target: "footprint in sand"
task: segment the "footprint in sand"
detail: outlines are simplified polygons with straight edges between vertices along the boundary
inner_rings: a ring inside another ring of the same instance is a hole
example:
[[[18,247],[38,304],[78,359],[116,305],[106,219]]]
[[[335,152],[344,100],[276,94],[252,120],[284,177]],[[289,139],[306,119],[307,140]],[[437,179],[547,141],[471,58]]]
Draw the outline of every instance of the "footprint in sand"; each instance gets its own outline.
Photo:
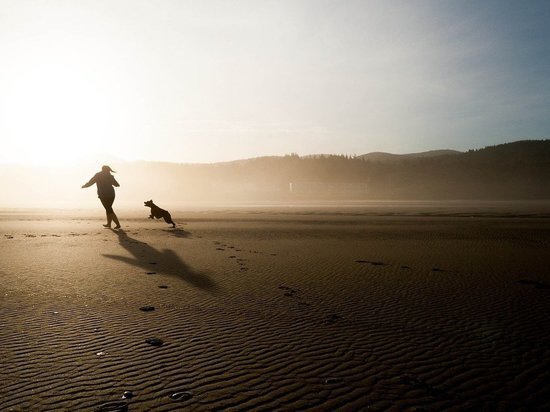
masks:
[[[216,248],[216,250],[222,251],[226,250],[223,248]]]
[[[382,262],[377,261],[361,260],[357,260],[354,262],[364,264],[370,264],[374,266],[385,266],[386,264]]]
[[[437,396],[443,393],[444,391],[440,389],[436,388],[421,380],[414,376],[406,375],[399,377],[398,383],[410,386],[414,388],[414,389],[418,389],[423,390],[432,396]]]
[[[128,411],[128,404],[125,402],[121,401],[118,401],[114,402],[109,402],[99,406],[94,409],[95,412],[124,412]]]
[[[144,312],[150,312],[155,310],[155,307],[151,306],[144,306],[140,307],[140,310]]]
[[[175,392],[169,395],[170,399],[174,401],[185,401],[191,399],[193,395],[192,394],[191,392],[186,391],[182,391],[180,392]]]
[[[147,275],[152,275],[156,274],[156,272],[146,272]]]
[[[336,314],[330,314],[325,318],[324,323],[327,325],[331,325],[342,319],[342,318],[340,315]]]
[[[122,397],[122,399],[131,399],[133,397],[133,393],[130,391],[124,391]]]
[[[432,268],[431,271],[436,272],[445,272],[446,270],[436,267],[434,268]]]
[[[550,289],[550,285],[544,282],[539,281],[527,280],[519,280],[518,283],[528,285],[530,285],[537,289]]]
[[[159,285],[158,288],[165,289],[167,289],[169,287],[165,285]]]
[[[303,307],[306,306],[310,306],[310,303],[303,301],[303,299],[300,295],[301,292],[285,285],[280,285],[278,288],[284,291],[284,296],[289,297],[294,299],[296,300],[298,305]]]

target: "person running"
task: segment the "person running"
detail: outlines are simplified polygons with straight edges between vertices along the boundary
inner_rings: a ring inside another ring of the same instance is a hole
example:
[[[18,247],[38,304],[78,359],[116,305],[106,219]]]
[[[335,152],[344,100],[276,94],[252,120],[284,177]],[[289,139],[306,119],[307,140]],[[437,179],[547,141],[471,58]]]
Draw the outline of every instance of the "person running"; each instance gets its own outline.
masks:
[[[112,208],[115,198],[115,191],[113,186],[119,187],[120,186],[111,173],[115,173],[108,165],[103,165],[101,171],[95,174],[87,183],[82,186],[82,188],[86,188],[96,184],[98,196],[106,211],[107,221],[103,226],[107,228],[111,228],[111,222],[113,222],[117,225],[113,229],[120,229],[121,227],[117,217]]]

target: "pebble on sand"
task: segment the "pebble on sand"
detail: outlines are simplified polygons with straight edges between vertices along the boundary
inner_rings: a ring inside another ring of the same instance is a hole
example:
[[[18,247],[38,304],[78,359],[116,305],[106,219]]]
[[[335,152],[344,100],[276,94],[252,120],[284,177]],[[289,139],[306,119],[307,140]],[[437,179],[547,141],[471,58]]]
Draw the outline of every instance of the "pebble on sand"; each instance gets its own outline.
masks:
[[[174,401],[184,401],[189,399],[193,396],[191,392],[185,391],[181,391],[183,392],[175,392],[171,394],[170,395],[170,399],[172,399]]]
[[[149,338],[145,340],[145,342],[153,346],[161,347],[164,343],[164,341],[158,338]]]
[[[122,399],[131,399],[133,397],[133,393],[130,391],[124,391],[122,397]]]

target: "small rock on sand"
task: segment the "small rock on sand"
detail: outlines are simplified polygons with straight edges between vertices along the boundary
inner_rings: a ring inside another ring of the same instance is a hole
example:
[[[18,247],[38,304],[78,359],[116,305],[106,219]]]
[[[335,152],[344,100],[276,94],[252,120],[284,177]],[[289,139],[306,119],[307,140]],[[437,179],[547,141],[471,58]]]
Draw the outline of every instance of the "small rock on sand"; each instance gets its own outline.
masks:
[[[168,397],[174,401],[184,401],[189,399],[193,396],[191,392],[186,391],[182,391],[180,392],[175,392],[169,395],[171,396]]]
[[[124,391],[122,397],[122,399],[131,399],[133,397],[133,393],[130,391]]]
[[[162,339],[156,338],[149,338],[144,341],[150,345],[159,347],[163,345],[164,343]]]

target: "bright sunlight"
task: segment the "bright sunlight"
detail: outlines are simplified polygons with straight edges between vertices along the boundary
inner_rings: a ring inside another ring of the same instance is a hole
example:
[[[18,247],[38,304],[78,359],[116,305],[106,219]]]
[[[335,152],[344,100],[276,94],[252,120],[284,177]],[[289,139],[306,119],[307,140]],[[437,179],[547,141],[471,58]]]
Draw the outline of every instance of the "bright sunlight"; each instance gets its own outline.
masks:
[[[128,74],[134,62],[117,54],[108,40],[100,35],[94,36],[80,35],[76,22],[68,22],[52,10],[46,10],[38,16],[25,15],[21,22],[13,21],[21,35],[13,40],[13,47],[6,49],[4,58],[12,64],[0,68],[0,76],[10,81],[1,81],[0,109],[3,114],[0,124],[3,145],[0,162],[39,165],[64,165],[87,161],[100,161],[98,154],[103,153],[118,154],[124,159],[126,148],[130,147],[130,139],[135,138],[135,130],[128,126],[141,116],[135,110],[135,98],[131,92],[136,81]],[[74,32],[71,36],[67,35],[67,26]],[[65,27],[65,31],[54,28]]]
[[[20,74],[18,82],[12,86],[18,92],[11,95],[8,122],[11,151],[14,160],[38,164],[64,164],[87,158],[103,146],[109,130],[113,125],[109,113],[108,99],[104,96],[93,78],[82,78],[82,71],[60,63],[40,67],[32,66]]]

